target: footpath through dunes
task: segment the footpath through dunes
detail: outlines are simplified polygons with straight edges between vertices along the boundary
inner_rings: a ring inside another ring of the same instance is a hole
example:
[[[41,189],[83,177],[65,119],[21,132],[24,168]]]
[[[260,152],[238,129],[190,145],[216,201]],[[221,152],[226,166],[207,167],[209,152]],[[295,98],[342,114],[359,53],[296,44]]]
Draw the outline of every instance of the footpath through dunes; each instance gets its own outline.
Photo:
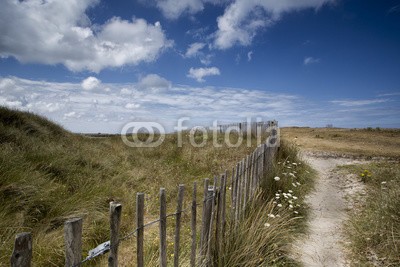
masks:
[[[346,196],[354,196],[358,194],[363,194],[363,184],[354,177],[347,175],[344,176],[334,170],[340,165],[359,164],[363,161],[340,157],[324,153],[324,154],[312,152],[302,152],[303,159],[307,162],[317,171],[318,175],[314,191],[307,197],[306,201],[310,207],[309,228],[307,235],[293,244],[293,257],[300,260],[304,266],[310,267],[315,266],[319,267],[324,266],[335,267],[348,266],[345,256],[344,246],[343,224],[347,217],[347,212],[352,205],[350,198],[346,198]]]

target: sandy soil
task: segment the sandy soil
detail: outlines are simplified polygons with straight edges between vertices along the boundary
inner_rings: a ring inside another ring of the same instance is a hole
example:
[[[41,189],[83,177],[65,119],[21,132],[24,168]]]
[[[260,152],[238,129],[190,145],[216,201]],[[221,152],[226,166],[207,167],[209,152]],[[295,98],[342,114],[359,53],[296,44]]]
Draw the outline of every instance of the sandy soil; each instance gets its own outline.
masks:
[[[348,266],[343,248],[344,238],[342,232],[342,224],[346,220],[348,211],[352,209],[356,196],[362,196],[364,193],[363,185],[357,177],[341,174],[335,170],[338,165],[357,164],[362,163],[361,161],[348,158],[343,158],[327,154],[320,154],[308,152],[303,152],[302,156],[318,173],[318,178],[315,189],[306,199],[311,209],[311,214],[309,220],[309,232],[305,237],[297,241],[293,247],[293,257],[303,263],[304,266],[309,267],[316,266],[320,267],[324,266],[335,267]]]

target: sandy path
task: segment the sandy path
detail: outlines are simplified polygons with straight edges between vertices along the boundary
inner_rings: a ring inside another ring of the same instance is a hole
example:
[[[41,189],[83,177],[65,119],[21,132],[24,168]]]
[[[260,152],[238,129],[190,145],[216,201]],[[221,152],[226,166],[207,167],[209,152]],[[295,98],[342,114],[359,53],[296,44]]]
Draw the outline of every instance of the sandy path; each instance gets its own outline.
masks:
[[[306,201],[310,205],[311,211],[309,222],[309,231],[307,236],[294,244],[293,251],[293,257],[302,262],[305,267],[320,266],[335,267],[347,266],[342,245],[343,241],[342,230],[342,225],[347,216],[347,209],[353,204],[346,202],[344,195],[357,193],[363,190],[362,186],[355,177],[347,176],[343,177],[333,170],[339,165],[354,164],[361,162],[349,159],[330,156],[323,156],[305,152],[302,156],[318,173],[318,179],[316,183],[315,190],[307,197]]]

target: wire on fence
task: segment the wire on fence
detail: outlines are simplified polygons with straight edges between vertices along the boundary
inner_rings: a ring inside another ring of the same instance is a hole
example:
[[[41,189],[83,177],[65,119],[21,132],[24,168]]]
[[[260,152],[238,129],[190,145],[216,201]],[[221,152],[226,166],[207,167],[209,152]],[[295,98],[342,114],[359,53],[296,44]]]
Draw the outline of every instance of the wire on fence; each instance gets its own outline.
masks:
[[[88,254],[89,254],[86,258],[79,263],[72,266],[70,267],[78,267],[82,265],[84,263],[106,253],[111,250],[110,241],[106,241],[106,242],[100,244],[95,248],[91,250],[89,250]],[[179,214],[187,212],[189,210],[191,210],[192,206],[191,206],[184,209],[179,212],[168,214],[165,217],[149,222],[127,234],[123,237],[119,239],[119,242],[124,241],[135,235],[138,231],[138,230],[146,228],[161,221],[163,219],[165,219],[169,217],[175,216]],[[206,201],[210,199],[214,199],[214,196],[205,199]],[[200,206],[203,204],[196,204],[196,206]]]

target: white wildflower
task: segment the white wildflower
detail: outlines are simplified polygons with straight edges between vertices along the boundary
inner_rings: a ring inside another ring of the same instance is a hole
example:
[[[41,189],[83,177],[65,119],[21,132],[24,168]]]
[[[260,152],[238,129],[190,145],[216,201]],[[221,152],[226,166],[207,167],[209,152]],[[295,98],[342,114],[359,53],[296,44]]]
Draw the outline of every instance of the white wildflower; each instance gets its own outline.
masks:
[[[381,184],[386,184],[387,182],[386,181],[382,181]]]
[[[270,224],[269,223],[265,223],[264,226],[266,227],[270,227]]]
[[[292,209],[293,207],[293,205],[289,205],[289,208]]]
[[[276,206],[281,207],[282,207],[282,204],[279,204]]]
[[[296,214],[298,214],[298,212],[296,211],[293,212]]]
[[[271,218],[275,218],[275,215],[273,214],[268,214],[268,217]]]
[[[295,200],[299,199],[297,198],[299,197],[293,196],[291,197]]]
[[[289,193],[293,193],[293,191],[292,190],[288,190]]]
[[[279,181],[281,179],[277,176],[275,177],[274,178],[275,181]]]

